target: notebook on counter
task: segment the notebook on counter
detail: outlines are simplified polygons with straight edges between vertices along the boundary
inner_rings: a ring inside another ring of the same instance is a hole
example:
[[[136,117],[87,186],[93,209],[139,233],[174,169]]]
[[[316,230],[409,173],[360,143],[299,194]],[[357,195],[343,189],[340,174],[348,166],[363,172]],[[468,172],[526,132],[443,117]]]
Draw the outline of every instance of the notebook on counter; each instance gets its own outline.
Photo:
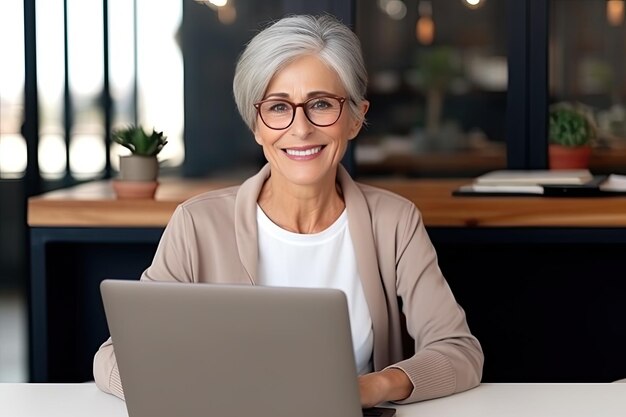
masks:
[[[498,170],[489,172],[478,177],[474,181],[475,184],[486,185],[530,185],[547,184],[570,185],[582,185],[587,183],[594,178],[589,170],[584,169],[580,170]]]
[[[393,417],[396,409],[381,407],[361,410],[346,296],[339,290],[133,281],[104,280],[100,286],[107,320],[114,345],[129,417],[166,417],[245,416],[266,417],[287,416],[310,417],[338,416],[345,417]]]
[[[592,197],[621,196],[626,195],[626,175],[613,174],[609,175],[593,175],[587,170],[498,170],[477,177],[473,182],[463,185],[452,192],[453,196],[537,196],[560,197]]]

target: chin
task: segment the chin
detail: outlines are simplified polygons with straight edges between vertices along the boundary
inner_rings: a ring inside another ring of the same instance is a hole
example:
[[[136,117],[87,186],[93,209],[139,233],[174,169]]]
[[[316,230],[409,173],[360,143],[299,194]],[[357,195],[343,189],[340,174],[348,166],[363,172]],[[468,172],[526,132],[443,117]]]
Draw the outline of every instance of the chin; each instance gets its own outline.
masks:
[[[287,164],[279,163],[272,170],[280,175],[291,184],[302,186],[311,186],[323,183],[326,180],[330,177],[332,177],[334,182],[337,166],[328,161],[319,161],[297,162],[293,165],[293,161],[289,161]]]
[[[328,178],[331,169],[322,170],[316,169],[301,169],[294,172],[286,173],[286,179],[291,183],[295,185],[304,186],[310,186],[319,184],[324,182],[325,179]]]
[[[310,186],[318,184],[322,182],[323,176],[319,175],[314,176],[304,175],[290,175],[292,176],[287,176],[287,180],[291,183],[295,185],[302,186]]]

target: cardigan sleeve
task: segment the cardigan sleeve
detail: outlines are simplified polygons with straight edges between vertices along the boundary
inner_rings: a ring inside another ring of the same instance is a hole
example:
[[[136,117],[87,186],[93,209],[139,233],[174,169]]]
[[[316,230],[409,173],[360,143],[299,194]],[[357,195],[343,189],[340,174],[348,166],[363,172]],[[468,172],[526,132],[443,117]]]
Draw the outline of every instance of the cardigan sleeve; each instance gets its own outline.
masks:
[[[398,403],[407,403],[439,397],[467,390],[476,386],[480,383],[484,358],[480,343],[470,332],[463,309],[457,303],[438,265],[436,253],[423,224],[419,211],[411,204],[403,226],[396,231],[396,289],[403,302],[403,312],[406,317],[407,330],[415,342],[415,355],[391,366],[403,370],[413,383],[414,388],[409,397]]]
[[[112,341],[110,337],[106,342],[103,343],[95,355],[93,365],[93,373],[96,385],[101,390],[107,393],[112,394],[123,400],[124,400],[124,395],[118,368]]]

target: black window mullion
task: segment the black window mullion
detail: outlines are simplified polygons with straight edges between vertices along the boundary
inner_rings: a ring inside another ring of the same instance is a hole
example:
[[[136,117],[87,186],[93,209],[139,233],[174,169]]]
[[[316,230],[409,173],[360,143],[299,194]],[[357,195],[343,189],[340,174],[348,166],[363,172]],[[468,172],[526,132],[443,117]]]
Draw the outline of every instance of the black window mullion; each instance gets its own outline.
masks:
[[[547,117],[548,95],[548,3],[544,0],[510,0],[508,4],[509,17],[508,73],[509,81],[507,96],[507,168],[512,169],[547,169]]]
[[[528,168],[533,169],[544,169],[548,167],[547,154],[548,141],[547,136],[548,110],[548,21],[548,0],[530,0],[529,22],[533,23],[529,27],[529,62],[528,101],[529,116],[528,125],[528,147],[529,151]]]
[[[69,67],[68,34],[68,4],[67,0],[64,0],[63,5],[64,32],[63,36],[64,52],[64,82],[63,105],[63,115],[65,146],[66,168],[63,182],[67,185],[71,184],[73,181],[71,174],[70,161],[70,143],[73,115],[72,103],[69,84]]]
[[[110,91],[109,74],[109,33],[108,10],[108,0],[103,0],[103,78],[102,102],[104,117],[104,132],[105,154],[105,167],[104,178],[110,178],[112,173],[111,160],[109,149],[111,142],[112,110],[112,104]]]
[[[527,141],[528,135],[528,92],[527,88],[529,75],[528,64],[528,51],[529,47],[527,38],[528,28],[528,5],[527,0],[509,0],[507,7],[508,13],[508,78],[507,101],[507,132],[506,136],[507,148],[507,169],[523,169],[528,166],[529,152]]]
[[[39,119],[37,89],[37,70],[36,47],[36,17],[35,0],[24,0],[24,29],[25,55],[24,102],[24,120],[22,128],[22,134],[26,142],[27,152],[27,163],[25,175],[25,186],[26,196],[31,196],[41,192],[41,179],[38,159],[39,129]]]

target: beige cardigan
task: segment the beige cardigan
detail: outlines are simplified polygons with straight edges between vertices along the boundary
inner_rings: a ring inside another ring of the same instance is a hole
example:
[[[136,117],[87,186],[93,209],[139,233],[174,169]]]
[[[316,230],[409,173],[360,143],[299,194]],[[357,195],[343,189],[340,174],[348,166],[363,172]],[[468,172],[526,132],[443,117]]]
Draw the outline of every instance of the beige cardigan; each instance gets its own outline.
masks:
[[[478,385],[482,376],[483,354],[479,343],[468,328],[463,310],[458,305],[438,266],[436,254],[427,234],[420,214],[413,203],[393,193],[354,182],[344,168],[339,166],[337,178],[343,192],[348,215],[349,228],[356,254],[359,272],[372,319],[374,337],[373,364],[376,371],[391,366],[403,370],[415,386],[411,394],[402,404],[443,396],[470,389]],[[152,264],[142,275],[142,280],[249,284],[254,286],[257,275],[258,240],[256,218],[257,201],[262,185],[271,173],[267,164],[260,172],[239,186],[201,194],[179,205],[166,228],[161,239]],[[113,347],[110,339],[101,346],[94,359],[94,381],[102,390],[124,398]],[[403,358],[401,334],[401,314],[397,297],[401,297],[408,332],[415,341],[415,356]]]

